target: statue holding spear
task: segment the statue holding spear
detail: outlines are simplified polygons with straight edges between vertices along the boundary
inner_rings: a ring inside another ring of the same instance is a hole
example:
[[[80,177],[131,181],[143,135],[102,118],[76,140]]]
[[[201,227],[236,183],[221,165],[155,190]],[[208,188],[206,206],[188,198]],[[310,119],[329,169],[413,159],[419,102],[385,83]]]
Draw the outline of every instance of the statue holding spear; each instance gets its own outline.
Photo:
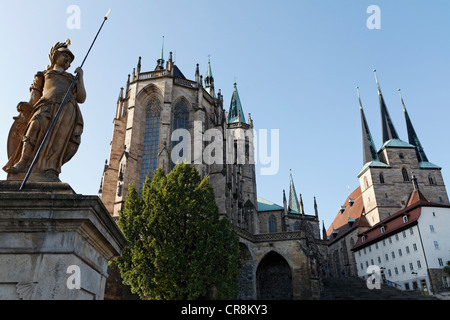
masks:
[[[66,72],[75,58],[73,54],[69,49],[70,39],[63,43],[58,42],[51,48],[49,56],[50,64],[45,71],[37,73],[30,89],[31,93],[29,102],[20,102],[17,107],[20,114],[16,117],[8,138],[8,162],[2,169],[8,173],[8,180],[23,180],[20,190],[24,187],[28,179],[32,177],[33,181],[44,182],[59,182],[59,176],[62,165],[69,161],[76,153],[80,144],[83,130],[83,120],[78,104],[84,103],[86,99],[86,91],[84,85],[82,67],[110,12],[109,10],[82,63],[75,71],[75,76]]]

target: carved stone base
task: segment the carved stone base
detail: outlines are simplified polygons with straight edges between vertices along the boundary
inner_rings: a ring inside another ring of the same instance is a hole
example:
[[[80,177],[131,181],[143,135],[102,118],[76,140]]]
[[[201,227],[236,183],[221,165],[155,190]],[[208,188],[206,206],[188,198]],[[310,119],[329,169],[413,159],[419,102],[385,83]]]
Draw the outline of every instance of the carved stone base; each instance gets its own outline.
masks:
[[[27,183],[27,190],[17,191],[21,182],[0,181],[0,300],[12,300],[23,299],[48,300],[103,299],[107,274],[108,261],[121,254],[126,244],[125,238],[97,196],[85,196],[76,194],[66,183]]]

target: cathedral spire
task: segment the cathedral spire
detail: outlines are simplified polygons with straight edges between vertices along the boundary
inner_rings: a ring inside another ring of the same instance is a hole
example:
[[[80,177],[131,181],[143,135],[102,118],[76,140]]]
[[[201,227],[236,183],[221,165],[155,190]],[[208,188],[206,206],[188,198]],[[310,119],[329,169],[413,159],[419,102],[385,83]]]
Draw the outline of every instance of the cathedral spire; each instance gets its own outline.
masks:
[[[164,69],[164,61],[165,63],[164,56],[164,52],[163,54],[164,48],[164,35],[162,38],[162,45],[159,59],[157,61],[157,69]]]
[[[215,96],[214,89],[214,78],[212,72],[210,58],[210,56],[208,56],[208,64],[206,73],[205,78],[205,88],[208,92],[213,98]]]
[[[378,160],[378,156],[376,150],[375,144],[368,126],[366,118],[364,112],[359,92],[359,87],[356,87],[359,101],[361,117],[362,132],[363,152],[363,165],[374,160]]]
[[[228,116],[228,123],[246,123],[242,107],[237,88],[237,84],[235,82],[229,111]]]
[[[373,70],[375,77],[377,85],[378,92],[379,98],[380,108],[382,124],[382,132],[383,144],[388,141],[394,139],[399,139],[399,137],[397,133],[393,124],[385,103],[380,87],[376,72],[376,70]]]
[[[297,196],[295,189],[294,183],[293,181],[292,174],[290,171],[290,180],[289,199],[289,211],[294,211],[300,213],[301,211],[300,205]]]
[[[428,159],[421,144],[413,126],[407,111],[401,94],[401,90],[399,88],[398,90],[400,96],[402,104],[405,117],[409,143],[415,147],[419,163],[424,162],[428,162]]]

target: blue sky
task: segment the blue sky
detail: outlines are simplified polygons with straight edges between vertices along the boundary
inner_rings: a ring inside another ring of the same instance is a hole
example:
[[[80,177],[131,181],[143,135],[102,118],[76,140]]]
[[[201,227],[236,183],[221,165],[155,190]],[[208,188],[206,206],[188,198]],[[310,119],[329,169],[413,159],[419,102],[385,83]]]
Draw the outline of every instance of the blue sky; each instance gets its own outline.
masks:
[[[97,194],[105,159],[109,158],[109,146],[118,93],[142,55],[142,71],[154,70],[161,46],[161,37],[165,36],[165,52],[173,51],[176,63],[187,78],[193,79],[197,62],[203,75],[210,54],[216,89],[223,90],[225,109],[229,107],[233,85],[236,78],[245,116],[250,112],[256,129],[280,129],[280,167],[277,175],[257,176],[258,195],[282,205],[282,189],[289,189],[289,172],[291,168],[297,192],[302,194],[306,212],[313,213],[313,196],[317,197],[320,218],[328,227],[349,193],[359,185],[357,175],[362,167],[361,126],[355,85],[359,87],[369,125],[377,147],[381,148],[381,124],[376,86],[372,70],[376,68],[387,106],[401,139],[407,140],[404,118],[397,89],[401,88],[408,111],[430,161],[442,167],[444,181],[449,181],[450,159],[448,150],[450,85],[449,3],[443,1],[321,0],[264,1],[249,0],[205,1],[194,0],[144,1],[10,1],[1,5],[0,18],[0,39],[2,46],[0,53],[0,163],[6,163],[6,141],[17,103],[28,100],[30,84],[36,71],[46,69],[48,51],[54,43],[70,38],[76,59],[69,71],[73,71],[81,62],[107,10],[111,7],[112,12],[84,67],[88,99],[81,107],[85,123],[81,147],[73,159],[63,167],[61,179],[71,184],[75,191],[82,194]],[[365,23],[370,16],[366,11],[370,5],[378,5],[381,11],[381,30],[369,30]],[[80,7],[80,29],[69,29],[65,23],[70,16],[66,11],[71,4]],[[5,179],[7,174],[0,172],[0,179]]]

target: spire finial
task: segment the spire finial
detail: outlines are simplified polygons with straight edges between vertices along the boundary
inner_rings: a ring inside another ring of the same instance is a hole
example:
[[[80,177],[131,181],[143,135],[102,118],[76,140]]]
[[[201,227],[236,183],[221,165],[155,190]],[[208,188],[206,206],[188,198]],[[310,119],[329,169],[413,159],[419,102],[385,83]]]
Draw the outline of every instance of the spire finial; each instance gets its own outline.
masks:
[[[360,107],[360,109],[363,109],[360,95],[359,90],[359,86],[356,86],[357,93]]]
[[[376,70],[377,69],[373,69],[374,74],[375,76],[377,87],[379,92],[381,92],[381,91],[377,75]]]
[[[401,99],[403,110],[405,113],[406,111],[406,109],[402,96],[400,87],[397,91],[398,91]]]
[[[157,67],[162,68],[163,70],[164,66],[164,61],[165,63],[164,58],[164,36],[162,36],[162,45],[159,59],[157,61]]]

